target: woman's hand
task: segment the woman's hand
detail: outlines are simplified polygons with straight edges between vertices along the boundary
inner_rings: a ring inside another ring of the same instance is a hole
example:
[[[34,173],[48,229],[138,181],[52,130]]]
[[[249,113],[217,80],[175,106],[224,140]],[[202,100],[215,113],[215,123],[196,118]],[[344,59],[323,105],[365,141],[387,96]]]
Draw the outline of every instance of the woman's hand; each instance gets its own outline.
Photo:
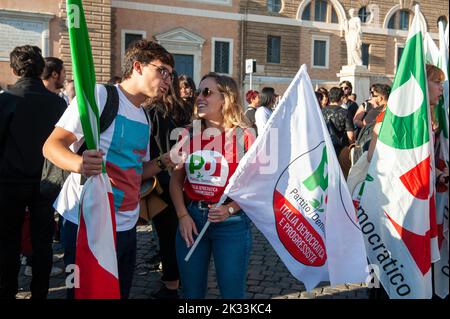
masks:
[[[197,235],[198,237],[198,232],[195,223],[192,218],[188,213],[186,213],[180,218],[179,216],[179,229],[181,237],[184,239],[188,248],[192,246],[194,242],[193,234]]]
[[[228,206],[226,206],[222,205],[217,207],[212,207],[210,204],[209,206],[210,210],[209,208],[208,219],[209,221],[214,223],[219,222],[221,222],[228,218],[230,215],[230,213],[228,211]]]

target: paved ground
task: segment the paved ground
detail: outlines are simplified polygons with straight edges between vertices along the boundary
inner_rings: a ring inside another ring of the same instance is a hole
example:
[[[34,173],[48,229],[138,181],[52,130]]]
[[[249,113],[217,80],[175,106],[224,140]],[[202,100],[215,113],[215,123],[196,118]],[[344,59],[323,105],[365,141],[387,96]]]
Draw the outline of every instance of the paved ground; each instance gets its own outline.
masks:
[[[293,277],[288,271],[269,244],[256,228],[253,228],[253,250],[250,259],[247,293],[248,299],[345,299],[368,299],[368,290],[364,284],[357,284],[343,285],[331,288],[328,283],[323,283],[311,292],[306,292],[304,285]],[[138,226],[137,233],[138,242],[137,263],[130,297],[134,299],[149,299],[151,293],[159,288],[160,270],[149,262],[157,250],[155,236],[151,225],[146,226]],[[65,278],[62,274],[51,278],[50,285],[49,299],[65,299]],[[31,278],[24,276],[24,266],[22,266],[19,281],[19,291],[18,298],[30,298],[29,286]],[[216,284],[213,263],[210,271],[208,299],[214,299],[221,298]],[[62,256],[60,244],[54,243],[55,255]],[[62,260],[53,265],[63,268]]]

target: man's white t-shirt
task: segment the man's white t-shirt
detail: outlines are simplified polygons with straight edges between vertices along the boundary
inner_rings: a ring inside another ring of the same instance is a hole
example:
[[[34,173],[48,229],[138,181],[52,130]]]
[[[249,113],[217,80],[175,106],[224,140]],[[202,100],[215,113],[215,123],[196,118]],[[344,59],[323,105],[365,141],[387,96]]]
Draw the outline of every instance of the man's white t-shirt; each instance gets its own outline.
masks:
[[[257,129],[258,135],[260,135],[265,125],[272,114],[274,112],[268,108],[263,106],[259,106],[255,113],[255,122]]]
[[[122,92],[120,88],[116,85],[119,96],[119,107],[117,116],[107,130],[100,135],[100,148],[105,153],[104,157],[107,173],[111,181],[114,197],[114,203],[116,215],[116,231],[124,231],[134,228],[139,216],[139,204],[140,188],[143,169],[142,164],[150,159],[149,148],[150,127],[143,109],[132,104]],[[65,182],[61,191],[54,205],[55,209],[66,219],[73,223],[78,224],[79,218],[79,201],[82,189],[80,182],[80,174],[71,173]],[[56,125],[74,134],[78,140],[70,147],[75,153],[84,142],[83,133],[76,98],[72,102]],[[101,113],[104,108],[107,97],[106,88],[102,85],[96,85],[95,91],[96,101]]]

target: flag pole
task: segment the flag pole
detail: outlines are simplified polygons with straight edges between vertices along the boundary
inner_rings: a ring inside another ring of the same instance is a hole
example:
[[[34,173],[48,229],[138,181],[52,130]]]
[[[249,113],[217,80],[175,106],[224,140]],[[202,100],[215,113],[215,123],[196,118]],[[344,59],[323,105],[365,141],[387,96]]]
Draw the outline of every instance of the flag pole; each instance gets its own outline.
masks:
[[[211,222],[208,220],[203,227],[200,233],[196,239],[193,245],[189,251],[185,258],[185,261],[188,262],[191,256],[195,250],[198,245],[200,241],[204,235]],[[215,207],[219,207],[220,206],[224,203],[227,197],[224,193]]]

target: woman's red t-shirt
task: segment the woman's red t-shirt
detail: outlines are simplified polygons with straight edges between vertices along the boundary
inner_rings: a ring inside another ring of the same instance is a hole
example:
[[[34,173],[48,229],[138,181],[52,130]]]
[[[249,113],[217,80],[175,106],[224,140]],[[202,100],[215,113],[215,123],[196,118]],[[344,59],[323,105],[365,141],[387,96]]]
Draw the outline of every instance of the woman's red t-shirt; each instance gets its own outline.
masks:
[[[201,200],[214,203],[219,201],[228,183],[229,179],[235,171],[241,158],[246,151],[251,146],[255,139],[254,135],[248,130],[243,129],[243,143],[237,143],[237,128],[225,131],[218,135],[210,136],[203,134],[203,138],[200,138],[200,134],[193,137],[190,141],[190,146],[187,158],[185,164],[186,178],[184,184],[184,190],[188,198],[195,201]]]

